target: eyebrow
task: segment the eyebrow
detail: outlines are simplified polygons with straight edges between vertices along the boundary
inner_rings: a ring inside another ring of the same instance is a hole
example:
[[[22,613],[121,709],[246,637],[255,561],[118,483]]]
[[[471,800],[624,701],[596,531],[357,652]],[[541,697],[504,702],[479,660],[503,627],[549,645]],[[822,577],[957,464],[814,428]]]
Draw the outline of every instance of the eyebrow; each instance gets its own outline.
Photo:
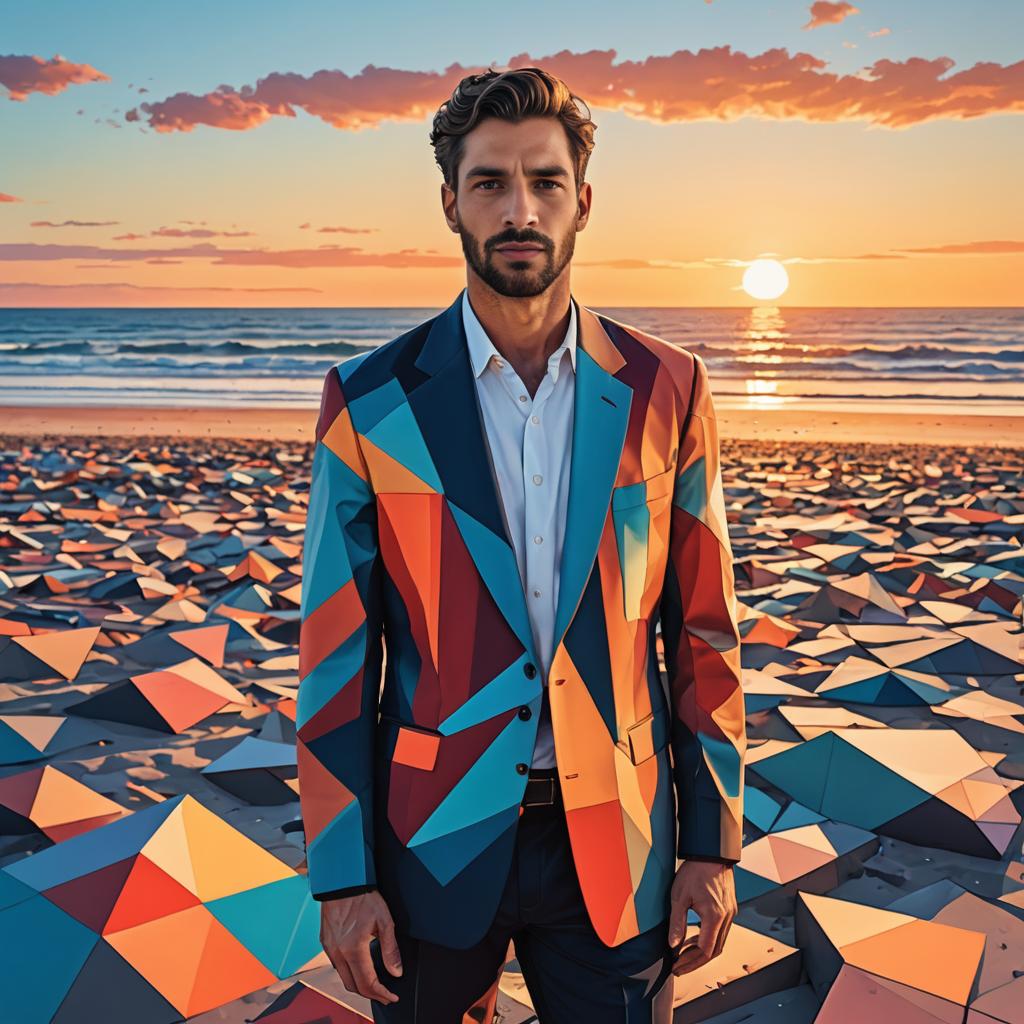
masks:
[[[508,176],[507,172],[501,168],[482,166],[478,166],[469,170],[466,176],[467,180],[474,177],[503,178]],[[534,168],[527,173],[533,176],[546,177],[568,177],[568,171],[559,165],[554,165],[546,167]]]

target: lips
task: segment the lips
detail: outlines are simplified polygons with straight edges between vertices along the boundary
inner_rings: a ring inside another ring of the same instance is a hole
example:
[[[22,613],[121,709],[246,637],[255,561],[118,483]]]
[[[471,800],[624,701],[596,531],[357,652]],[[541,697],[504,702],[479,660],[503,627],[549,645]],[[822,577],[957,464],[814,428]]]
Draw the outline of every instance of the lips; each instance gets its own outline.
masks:
[[[521,253],[540,252],[544,250],[539,246],[504,246],[502,247],[498,247],[498,252],[513,253]]]

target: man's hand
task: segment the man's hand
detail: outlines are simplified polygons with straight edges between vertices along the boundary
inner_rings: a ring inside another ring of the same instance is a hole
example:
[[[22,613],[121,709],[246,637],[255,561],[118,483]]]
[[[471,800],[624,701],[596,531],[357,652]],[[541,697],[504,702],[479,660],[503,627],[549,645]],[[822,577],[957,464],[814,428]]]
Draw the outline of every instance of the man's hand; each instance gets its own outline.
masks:
[[[675,947],[686,938],[688,908],[692,906],[700,919],[699,937],[688,945],[683,943],[671,972],[677,976],[691,971],[707,963],[722,952],[726,938],[737,909],[732,864],[693,860],[684,862],[677,872],[672,887],[669,932],[669,945]]]
[[[386,1004],[398,1001],[398,996],[380,983],[370,953],[369,944],[374,935],[379,938],[383,960],[389,971],[397,976],[402,974],[402,966],[391,914],[379,891],[371,891],[358,895],[322,901],[320,941],[331,962],[338,972],[346,988],[369,999],[376,999]]]

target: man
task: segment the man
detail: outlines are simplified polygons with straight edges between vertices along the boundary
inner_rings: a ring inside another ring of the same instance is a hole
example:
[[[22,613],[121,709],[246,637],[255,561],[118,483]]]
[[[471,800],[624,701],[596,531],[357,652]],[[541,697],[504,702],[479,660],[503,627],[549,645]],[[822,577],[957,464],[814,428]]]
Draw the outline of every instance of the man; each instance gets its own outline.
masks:
[[[565,84],[537,67],[466,77],[435,116],[431,140],[445,180],[440,193],[447,224],[462,239],[468,285],[445,311],[388,343],[332,367],[326,378],[317,426],[304,557],[298,710],[299,777],[311,891],[323,903],[321,941],[347,988],[369,998],[376,1022],[488,1020],[511,939],[541,1023],[669,1020],[671,978],[719,956],[736,910],[732,865],[740,858],[745,730],[735,595],[715,421],[705,364],[694,354],[592,311],[571,296],[569,276],[575,238],[590,216],[591,186],[583,180],[595,128]],[[697,941],[683,945],[690,906],[701,920]],[[663,682],[655,641],[660,624],[667,680]]]

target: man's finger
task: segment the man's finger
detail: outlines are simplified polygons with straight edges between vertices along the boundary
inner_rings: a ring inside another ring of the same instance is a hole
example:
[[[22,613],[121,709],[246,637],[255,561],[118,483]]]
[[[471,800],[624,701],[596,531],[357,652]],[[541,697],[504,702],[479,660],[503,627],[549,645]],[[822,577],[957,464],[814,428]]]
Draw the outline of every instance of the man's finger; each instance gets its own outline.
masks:
[[[701,949],[705,956],[710,959],[725,920],[725,915],[717,910],[706,914],[703,920],[698,940]]]
[[[719,929],[717,941],[714,949],[712,953],[712,958],[717,957],[722,952],[735,915],[730,911],[723,920],[721,928]]]
[[[390,915],[381,915],[378,927],[378,933],[383,961],[388,970],[395,976],[400,976],[403,970],[399,947],[397,941],[393,921]]]
[[[369,999],[376,999],[385,1003],[391,1003],[398,1000],[398,996],[385,987],[379,980],[369,951],[368,944],[364,944],[349,956],[349,963],[357,982],[359,994]]]
[[[681,954],[673,971],[674,974],[682,974],[694,970],[710,961],[713,950],[724,919],[721,915],[708,912],[701,920],[701,925],[696,946],[687,947]]]
[[[344,956],[340,950],[329,947],[326,944],[324,947],[327,954],[347,990],[354,993],[357,992],[356,984],[348,964]]]
[[[684,896],[672,902],[670,911],[669,942],[670,946],[676,946],[685,939],[687,928],[687,920],[689,908],[693,904]]]

